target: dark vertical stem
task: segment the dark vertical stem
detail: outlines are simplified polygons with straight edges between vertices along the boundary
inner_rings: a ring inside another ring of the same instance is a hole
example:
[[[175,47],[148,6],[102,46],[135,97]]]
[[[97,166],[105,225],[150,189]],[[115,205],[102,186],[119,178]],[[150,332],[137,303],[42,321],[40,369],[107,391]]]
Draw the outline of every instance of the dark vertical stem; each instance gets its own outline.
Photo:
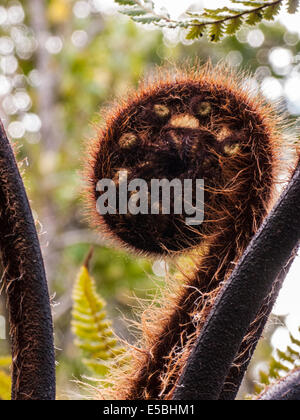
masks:
[[[51,310],[44,266],[37,234],[29,203],[13,152],[5,133],[3,126],[0,121],[0,247],[4,274],[3,279],[7,294],[10,323],[13,367],[12,376],[12,399],[17,400],[51,400],[55,399],[55,362]]]
[[[266,299],[255,322],[251,325],[241,346],[238,352],[238,356],[230,370],[219,398],[221,400],[234,400],[238,392],[245,375],[248,367],[258,343],[262,335],[268,320],[283,284],[284,281],[288,273],[297,254],[298,246],[297,246],[292,255],[287,265],[281,271],[278,277],[274,283],[273,289],[270,295]]]
[[[233,272],[229,280],[222,289],[192,352],[174,394],[174,399],[182,399],[215,400],[219,398],[230,369],[239,350],[242,342],[249,329],[250,324],[254,322],[267,297],[272,293],[272,288],[282,269],[287,265],[293,251],[299,242],[300,236],[300,163],[299,163],[292,180],[282,195],[279,201],[259,230],[249,245],[241,260]]]

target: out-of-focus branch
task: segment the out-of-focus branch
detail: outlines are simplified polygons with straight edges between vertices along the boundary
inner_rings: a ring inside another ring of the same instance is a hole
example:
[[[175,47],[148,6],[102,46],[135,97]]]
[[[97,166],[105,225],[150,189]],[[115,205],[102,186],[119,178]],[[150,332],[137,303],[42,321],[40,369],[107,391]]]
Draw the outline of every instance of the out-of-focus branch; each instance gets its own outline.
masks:
[[[0,124],[0,244],[2,263],[4,268],[3,283],[7,293],[9,311],[13,369],[12,374],[12,399],[17,400],[31,399],[38,400],[50,400],[55,399],[55,363],[52,321],[49,296],[44,266],[37,234],[29,203],[13,152],[1,123]]]
[[[204,399],[215,400],[219,398],[230,369],[251,323],[254,322],[267,297],[271,294],[274,283],[281,271],[287,264],[300,239],[300,162],[292,179],[273,210],[251,242],[239,263],[222,289],[192,352],[174,393],[174,399],[187,400],[191,399],[206,400]]]
[[[279,400],[288,401],[295,400],[300,401],[300,369],[297,369],[289,374],[284,378],[280,380],[274,384],[268,387],[258,398],[258,400]]]

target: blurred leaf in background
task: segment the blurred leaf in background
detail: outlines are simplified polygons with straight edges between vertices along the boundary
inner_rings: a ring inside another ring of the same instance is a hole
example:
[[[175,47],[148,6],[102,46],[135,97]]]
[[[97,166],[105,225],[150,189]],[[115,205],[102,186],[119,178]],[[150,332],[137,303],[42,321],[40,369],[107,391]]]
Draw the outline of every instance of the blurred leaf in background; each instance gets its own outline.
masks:
[[[0,400],[10,400],[11,398],[11,381],[9,371],[9,367],[11,364],[11,358],[9,357],[0,357]]]

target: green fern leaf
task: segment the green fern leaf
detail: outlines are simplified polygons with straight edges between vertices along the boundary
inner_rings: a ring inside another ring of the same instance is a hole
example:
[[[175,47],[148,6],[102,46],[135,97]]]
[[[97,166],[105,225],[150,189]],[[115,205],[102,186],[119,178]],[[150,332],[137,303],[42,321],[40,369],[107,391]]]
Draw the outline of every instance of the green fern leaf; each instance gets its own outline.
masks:
[[[292,343],[298,347],[300,347],[300,341],[296,339],[295,338],[292,334],[290,334],[290,338]]]
[[[296,13],[299,7],[299,0],[288,0],[288,13],[292,14]]]
[[[279,359],[293,364],[295,361],[294,357],[291,355],[290,355],[288,351],[286,352],[280,351],[278,348],[276,352],[277,354]]]
[[[226,34],[231,35],[233,35],[239,30],[243,23],[243,18],[241,17],[237,17],[230,20],[226,27]]]
[[[295,361],[300,359],[300,353],[296,351],[289,346],[287,348],[287,354],[289,354],[293,359]]]
[[[127,9],[121,9],[120,12],[121,13],[131,17],[135,17],[142,16],[147,14],[147,11],[143,9],[139,8]]]
[[[288,346],[285,352],[278,350],[277,348],[276,352],[278,357],[278,361],[272,357],[269,365],[269,369],[267,373],[262,371],[259,374],[259,384],[256,384],[255,389],[256,394],[259,394],[276,381],[285,375],[282,375],[293,371],[294,369],[299,368],[300,354],[300,341],[298,340],[290,334],[290,338],[292,343],[294,347]],[[290,364],[287,367],[286,363]]]
[[[272,357],[271,360],[270,364],[270,368],[269,375],[271,378],[278,379],[281,377],[280,372],[282,371],[289,372],[289,368],[288,368],[279,361],[278,361]]]
[[[135,6],[137,5],[136,1],[132,0],[115,0],[116,3],[122,6]]]
[[[150,15],[150,16],[141,17],[139,16],[132,17],[133,20],[138,23],[144,24],[148,24],[157,23],[161,21],[162,19],[161,17],[153,16]]]
[[[116,357],[125,354],[125,350],[120,346],[111,328],[111,323],[107,318],[105,310],[106,302],[97,294],[95,281],[89,274],[87,267],[83,266],[80,271],[73,290],[72,330],[76,338],[75,341],[76,345],[83,351],[84,357],[83,363],[97,375],[105,376],[109,371],[111,363],[123,363],[122,358],[117,360]]]
[[[260,379],[260,388],[263,388],[262,384],[265,385],[269,385],[270,383],[269,375],[265,372],[264,371],[260,371],[259,373]]]
[[[197,26],[192,26],[189,31],[186,37],[186,39],[190,40],[194,40],[199,38],[202,37],[205,31],[205,27],[199,25]]]
[[[145,0],[142,2],[139,0],[115,0],[120,6],[127,6],[120,12],[131,17],[135,22],[143,24],[154,24],[159,27],[177,28],[188,29],[186,39],[191,40],[195,40],[201,37],[208,29],[209,39],[213,42],[217,42],[221,40],[224,35],[234,35],[240,28],[244,22],[249,25],[255,25],[264,19],[272,21],[279,12],[285,0],[270,1],[235,0],[230,1],[238,7],[219,7],[215,9],[205,8],[202,13],[198,12],[186,12],[187,18],[179,21],[175,21],[170,18],[169,14],[160,15],[155,12],[153,0]],[[294,13],[298,8],[300,0],[288,0],[288,9],[290,13]]]
[[[250,13],[245,22],[248,24],[248,25],[253,26],[262,21],[263,18],[263,14],[259,11],[254,12]]]
[[[267,7],[268,8],[264,9],[263,15],[264,19],[271,21],[277,16],[281,9],[282,3],[278,3]]]
[[[209,35],[211,41],[214,42],[218,42],[221,40],[224,33],[224,25],[221,23],[215,23],[210,26]]]
[[[203,18],[207,18],[214,19],[222,17],[225,15],[232,15],[233,11],[227,7],[221,7],[223,8],[211,9],[205,8],[204,11],[201,16]]]

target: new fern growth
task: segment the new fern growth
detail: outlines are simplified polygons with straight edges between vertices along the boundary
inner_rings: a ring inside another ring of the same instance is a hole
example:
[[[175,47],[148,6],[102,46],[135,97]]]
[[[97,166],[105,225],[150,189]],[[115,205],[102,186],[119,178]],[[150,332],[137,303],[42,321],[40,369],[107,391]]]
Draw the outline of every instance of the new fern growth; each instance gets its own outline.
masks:
[[[120,355],[124,354],[124,349],[120,346],[116,337],[111,328],[111,322],[107,319],[107,315],[104,310],[106,303],[97,293],[94,279],[90,275],[87,266],[83,265],[80,270],[73,291],[72,329],[76,338],[75,343],[84,353],[83,363],[98,376],[104,376],[109,372],[112,363],[120,362]]]
[[[227,279],[266,215],[275,195],[275,187],[278,173],[283,170],[280,155],[283,146],[289,147],[283,142],[282,131],[283,121],[259,96],[255,96],[245,88],[244,78],[221,66],[214,68],[208,65],[169,72],[160,71],[156,79],[142,85],[139,90],[120,102],[108,113],[105,126],[100,129],[98,135],[90,144],[90,160],[86,163],[87,195],[93,225],[119,243],[136,252],[148,255],[174,256],[191,250],[196,269],[185,272],[179,281],[174,279],[172,292],[165,292],[160,307],[151,307],[142,316],[143,331],[139,349],[132,349],[133,361],[131,371],[115,387],[115,397],[131,399],[171,399],[178,378],[221,286]],[[116,214],[99,215],[95,204],[102,193],[96,189],[98,181],[107,178],[115,181],[118,191],[121,170],[127,172],[129,182],[136,178],[145,180],[150,185],[152,179],[184,180],[204,179],[205,217],[201,225],[190,227],[185,222],[185,214],[177,215],[171,205],[171,214],[164,214],[161,200],[158,214],[122,214],[118,206]],[[245,344],[246,348],[257,328],[254,324]],[[241,354],[247,353],[244,347]]]
[[[114,0],[121,6],[120,12],[129,16],[137,23],[146,24],[153,24],[161,27],[174,28],[178,27],[187,30],[186,39],[193,40],[201,37],[206,33],[212,42],[219,42],[224,36],[233,35],[240,29],[242,25],[256,25],[264,20],[273,21],[282,9],[286,4],[288,12],[293,14],[298,10],[299,4],[299,0],[278,0],[274,1],[254,0],[232,0],[233,5],[230,7],[223,7],[215,9],[206,8],[201,12],[197,13],[193,12],[187,12],[184,18],[177,21],[171,19],[168,13],[156,13],[155,8],[155,3],[151,0]]]

